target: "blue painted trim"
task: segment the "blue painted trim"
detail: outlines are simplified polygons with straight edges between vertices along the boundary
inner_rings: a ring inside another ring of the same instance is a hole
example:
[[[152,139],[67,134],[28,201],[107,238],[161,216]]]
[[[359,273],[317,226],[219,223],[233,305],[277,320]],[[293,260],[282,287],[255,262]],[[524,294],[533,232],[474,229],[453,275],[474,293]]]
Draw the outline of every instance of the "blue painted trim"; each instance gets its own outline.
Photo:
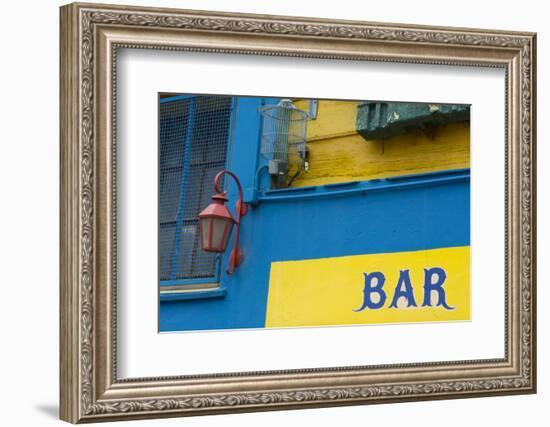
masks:
[[[316,99],[310,99],[308,102],[308,119],[311,120],[315,120],[317,119],[318,109],[318,100]]]
[[[260,186],[260,182],[259,181],[260,177],[260,173],[264,170],[268,170],[268,166],[269,167],[267,163],[263,163],[256,171],[255,176],[255,189],[258,190],[259,190]]]
[[[221,298],[225,297],[226,293],[226,288],[213,288],[215,289],[196,290],[184,291],[180,293],[166,294],[160,293],[160,302],[177,301],[194,300],[198,299],[217,298]]]
[[[453,169],[440,171],[429,172],[418,174],[399,175],[385,178],[386,180],[391,181],[399,181],[421,177],[432,177],[456,175],[459,175],[467,173],[469,176],[470,172],[470,168],[461,168],[457,169]]]
[[[268,171],[268,164],[266,163],[260,166],[256,171],[255,176],[254,186],[250,188],[245,188],[243,191],[243,201],[248,204],[254,205],[258,205],[258,199],[260,190],[260,185],[261,171]]]
[[[217,283],[219,278],[215,277],[204,278],[176,279],[164,280],[160,281],[160,287],[167,286],[171,286],[188,285],[204,283]]]
[[[197,97],[194,95],[178,95],[174,96],[165,98],[161,98],[159,102],[162,104],[165,103],[183,100],[186,100]]]
[[[174,249],[172,256],[170,279],[176,279],[178,268],[178,258],[184,217],[183,213],[184,207],[184,200],[188,177],[189,161],[192,142],[193,144],[193,131],[195,118],[196,102],[196,98],[193,97],[189,105],[189,113],[186,134],[186,139],[180,188],[178,213],[176,223]]]
[[[258,199],[259,202],[283,202],[298,199],[316,199],[340,197],[356,194],[361,194],[365,195],[371,192],[399,190],[407,188],[427,186],[456,182],[465,181],[470,179],[470,169],[460,169],[451,171],[437,172],[382,179],[377,179],[366,181],[356,181],[345,183],[330,184],[317,186],[292,188],[277,190],[269,190],[264,192]]]
[[[236,122],[236,115],[238,112],[238,97],[232,95],[231,100],[231,104],[230,117],[228,137],[226,154],[225,165],[225,170],[231,170],[231,162],[232,156]],[[221,283],[221,274],[222,270],[223,254],[218,254],[216,257],[214,276],[211,278],[213,282]],[[228,188],[227,184],[225,184],[225,188]],[[211,282],[205,281],[203,283],[209,283]],[[212,193],[214,190],[212,187]],[[212,181],[212,186],[214,184]]]
[[[257,115],[258,121],[256,143],[255,170],[254,179],[251,186],[244,186],[243,191],[243,196],[244,202],[253,205],[257,205],[259,195],[262,189],[269,190],[270,182],[271,178],[269,174],[265,174],[262,176],[261,172],[268,169],[268,162],[261,154],[261,141],[263,130],[263,120],[259,111],[259,109],[267,105],[275,105],[279,102],[279,98],[260,98],[260,101],[255,110],[254,114]]]
[[[263,98],[242,97],[238,97],[238,108],[235,120],[233,149],[231,159],[231,169],[239,178],[243,189],[251,189],[255,187],[255,171],[262,165],[258,163],[259,161],[260,140],[261,132],[261,117],[258,110],[263,104]],[[237,194],[235,186],[229,185],[229,197],[236,197]]]
[[[226,158],[225,169],[231,169],[231,162],[233,151],[233,144],[235,132],[236,120],[235,116],[238,112],[238,98],[234,96],[231,99],[231,111],[230,118],[228,139],[227,148],[227,153]]]

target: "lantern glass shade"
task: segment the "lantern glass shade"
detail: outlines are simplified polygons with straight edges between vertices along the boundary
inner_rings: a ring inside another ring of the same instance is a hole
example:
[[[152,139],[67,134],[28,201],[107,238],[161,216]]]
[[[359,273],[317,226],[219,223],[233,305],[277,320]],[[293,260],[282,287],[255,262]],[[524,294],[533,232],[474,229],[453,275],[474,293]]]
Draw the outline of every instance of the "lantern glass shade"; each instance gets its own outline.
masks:
[[[219,216],[200,217],[201,246],[203,250],[211,252],[224,252],[228,244],[234,222],[232,218]]]

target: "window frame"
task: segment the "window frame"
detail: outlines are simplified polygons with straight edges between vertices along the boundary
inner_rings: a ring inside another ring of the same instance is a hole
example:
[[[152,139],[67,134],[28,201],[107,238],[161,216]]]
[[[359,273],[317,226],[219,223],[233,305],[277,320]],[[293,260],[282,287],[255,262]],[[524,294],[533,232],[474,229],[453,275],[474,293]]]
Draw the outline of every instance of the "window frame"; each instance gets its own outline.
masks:
[[[160,112],[161,104],[171,102],[190,99],[195,99],[202,94],[179,94],[161,98],[161,93],[158,93],[158,140],[159,154],[158,163],[159,167],[158,172],[159,197],[158,202],[158,225],[159,235],[157,244],[158,258],[158,279],[160,299],[162,301],[216,297],[225,296],[225,290],[221,285],[221,266],[223,254],[217,254],[215,262],[214,273],[212,277],[175,279],[161,280],[160,275],[160,260],[161,256],[160,239],[161,224],[160,219],[160,179],[161,175],[160,158]],[[180,195],[178,201],[179,205],[175,221],[174,247],[170,255],[171,261],[170,270],[173,271],[179,251],[179,245],[182,233],[182,228],[187,221],[181,209],[182,195],[185,191],[185,186],[191,161],[186,158],[180,181]],[[237,96],[231,95],[231,100],[227,147],[224,168],[229,168],[231,158],[234,135],[235,117],[237,113]],[[187,124],[187,133],[192,131],[194,118]],[[196,101],[192,105],[194,116],[196,107]]]

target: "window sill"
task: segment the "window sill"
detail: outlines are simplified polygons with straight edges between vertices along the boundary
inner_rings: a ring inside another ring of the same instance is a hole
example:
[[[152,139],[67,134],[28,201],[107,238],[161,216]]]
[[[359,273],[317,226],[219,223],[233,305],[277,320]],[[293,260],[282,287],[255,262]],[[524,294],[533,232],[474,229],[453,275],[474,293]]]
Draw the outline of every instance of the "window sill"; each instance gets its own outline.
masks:
[[[175,291],[160,291],[160,302],[180,301],[201,299],[220,298],[225,297],[226,289],[222,287],[216,287],[218,288],[204,289],[181,290]]]

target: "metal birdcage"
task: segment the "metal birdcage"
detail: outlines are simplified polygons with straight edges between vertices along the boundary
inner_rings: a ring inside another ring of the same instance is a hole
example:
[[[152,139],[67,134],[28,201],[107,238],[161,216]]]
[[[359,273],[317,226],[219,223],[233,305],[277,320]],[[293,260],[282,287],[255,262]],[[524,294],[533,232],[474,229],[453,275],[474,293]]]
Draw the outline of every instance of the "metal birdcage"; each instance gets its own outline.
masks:
[[[300,173],[305,161],[306,151],[306,140],[308,113],[299,109],[288,99],[282,99],[278,104],[262,107],[259,111],[263,118],[263,125],[261,143],[261,155],[268,160],[269,173],[280,177],[278,187],[283,186],[283,178],[292,173],[294,178]]]

